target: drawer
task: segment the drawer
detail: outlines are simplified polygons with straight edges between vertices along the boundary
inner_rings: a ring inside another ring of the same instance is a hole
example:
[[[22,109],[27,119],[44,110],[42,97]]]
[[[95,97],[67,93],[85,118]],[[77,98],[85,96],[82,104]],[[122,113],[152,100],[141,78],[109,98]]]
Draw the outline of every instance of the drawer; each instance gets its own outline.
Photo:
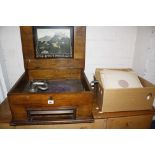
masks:
[[[150,128],[152,120],[152,116],[153,118],[152,114],[148,114],[150,115],[142,115],[136,116],[124,117],[112,118],[108,118],[107,121],[107,128],[112,129],[131,129],[129,128],[134,129],[140,129],[144,128],[145,129]]]
[[[71,120],[74,119],[72,120],[76,119],[76,109],[72,107],[65,107],[67,108],[48,109],[50,108],[46,109],[37,109],[39,108],[35,109],[34,108],[32,109],[27,109],[28,120],[31,121],[55,121],[71,119]]]

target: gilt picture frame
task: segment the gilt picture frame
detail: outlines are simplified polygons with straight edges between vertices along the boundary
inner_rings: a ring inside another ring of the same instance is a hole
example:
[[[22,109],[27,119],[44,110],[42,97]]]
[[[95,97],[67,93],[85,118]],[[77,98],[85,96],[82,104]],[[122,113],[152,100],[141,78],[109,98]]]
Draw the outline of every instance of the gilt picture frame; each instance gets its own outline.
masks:
[[[34,47],[35,53],[35,57],[38,58],[73,58],[74,42],[74,35],[73,37],[74,31],[74,27],[70,26],[33,26]]]

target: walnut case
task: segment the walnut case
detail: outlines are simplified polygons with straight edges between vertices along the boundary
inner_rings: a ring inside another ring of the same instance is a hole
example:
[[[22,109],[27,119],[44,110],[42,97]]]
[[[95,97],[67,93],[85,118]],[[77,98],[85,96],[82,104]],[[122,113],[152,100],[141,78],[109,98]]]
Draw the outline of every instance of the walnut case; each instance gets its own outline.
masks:
[[[92,110],[93,98],[94,96],[91,88],[86,76],[84,72],[85,62],[85,47],[86,27],[74,27],[74,43],[73,58],[61,58],[51,59],[53,58],[40,59],[36,58],[35,55],[33,27],[25,26],[20,28],[24,61],[25,72],[10,91],[8,94],[9,103],[12,114],[12,118],[11,125],[30,124],[41,124],[64,123],[92,122],[93,122]],[[70,83],[70,87],[74,87],[74,91],[57,91],[55,92],[50,90],[42,92],[29,92],[26,88],[28,84],[32,80],[46,80],[50,83],[54,82],[58,84],[61,83]],[[53,101],[53,102],[49,104],[49,99]]]

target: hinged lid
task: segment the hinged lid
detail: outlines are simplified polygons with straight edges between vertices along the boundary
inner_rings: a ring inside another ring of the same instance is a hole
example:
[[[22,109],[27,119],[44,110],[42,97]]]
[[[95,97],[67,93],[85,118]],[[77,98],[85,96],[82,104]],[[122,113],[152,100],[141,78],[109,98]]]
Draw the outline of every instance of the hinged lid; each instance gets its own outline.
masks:
[[[37,58],[36,55],[36,41],[35,43],[36,35],[37,35],[35,30],[34,32],[34,27],[27,26],[24,26],[20,27],[21,32],[22,44],[24,60],[25,69],[30,71],[35,70],[63,69],[68,69],[66,68],[73,69],[84,69],[85,63],[85,41],[86,31],[86,27],[72,27],[73,31],[72,38],[70,38],[73,42],[72,47],[73,45],[72,52],[72,57],[68,57],[60,58],[59,57],[55,58],[45,58],[46,56],[42,58]],[[52,42],[52,46],[58,47],[57,42],[53,43]],[[49,53],[45,49],[44,54]],[[53,28],[51,27],[45,27],[48,29]],[[57,28],[61,28],[59,27],[55,27],[55,29]],[[41,43],[46,43],[42,41]],[[48,33],[48,31],[45,32]],[[62,27],[65,28],[67,27]]]

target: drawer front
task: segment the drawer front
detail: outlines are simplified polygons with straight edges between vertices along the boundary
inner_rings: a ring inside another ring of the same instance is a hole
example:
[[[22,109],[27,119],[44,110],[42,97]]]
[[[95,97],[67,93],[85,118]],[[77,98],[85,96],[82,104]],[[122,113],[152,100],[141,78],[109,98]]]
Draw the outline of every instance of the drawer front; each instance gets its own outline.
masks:
[[[127,117],[111,118],[107,119],[107,128],[112,129],[143,129],[143,128],[145,129],[150,128],[152,120],[152,116],[153,117],[151,113],[150,115],[146,115],[134,116]]]
[[[52,94],[37,94],[13,95],[9,97],[11,104],[22,105],[34,105],[39,106],[37,105],[46,106],[50,106],[54,107],[61,106],[77,106],[85,104],[92,104],[93,99],[93,95],[91,93],[87,93],[88,92],[84,93],[70,93]]]
[[[76,109],[76,116],[80,118],[82,118],[93,115],[92,114],[92,110],[93,96],[91,93],[70,93],[56,94],[52,94],[48,93],[50,94],[31,94],[19,95],[21,94],[15,95],[10,95],[9,98],[9,102],[12,113],[13,119],[19,120],[22,119],[26,119],[27,117],[27,109],[31,108],[32,109],[40,108],[43,109],[47,109],[47,110],[52,108],[56,109],[61,108],[71,107]]]
[[[76,109],[71,107],[72,108],[67,107],[69,108],[65,107],[67,108],[51,109],[27,109],[28,119],[30,121],[51,121],[69,119],[76,119]]]

